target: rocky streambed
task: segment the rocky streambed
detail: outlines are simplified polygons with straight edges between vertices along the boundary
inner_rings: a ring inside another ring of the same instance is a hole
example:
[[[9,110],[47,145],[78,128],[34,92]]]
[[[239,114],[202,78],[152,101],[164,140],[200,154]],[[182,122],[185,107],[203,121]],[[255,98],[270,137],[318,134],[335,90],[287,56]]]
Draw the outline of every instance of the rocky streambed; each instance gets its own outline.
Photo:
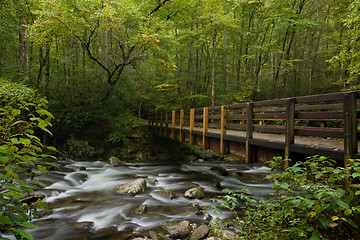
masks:
[[[208,225],[214,219],[225,219],[234,216],[231,212],[224,211],[220,214],[211,209],[213,202],[209,200],[223,194],[230,190],[238,192],[243,188],[249,189],[255,197],[263,197],[267,198],[273,196],[272,183],[263,180],[264,176],[270,172],[269,168],[248,164],[214,161],[209,162],[200,160],[189,162],[155,161],[146,163],[135,163],[117,164],[100,161],[93,162],[87,161],[75,161],[68,159],[59,162],[60,168],[39,177],[48,187],[39,191],[46,196],[45,200],[48,204],[49,213],[43,213],[41,218],[33,221],[39,227],[30,231],[35,239],[49,240],[58,239],[144,239],[216,239],[215,235],[210,237]],[[234,236],[233,232],[221,231],[216,234],[230,239]]]

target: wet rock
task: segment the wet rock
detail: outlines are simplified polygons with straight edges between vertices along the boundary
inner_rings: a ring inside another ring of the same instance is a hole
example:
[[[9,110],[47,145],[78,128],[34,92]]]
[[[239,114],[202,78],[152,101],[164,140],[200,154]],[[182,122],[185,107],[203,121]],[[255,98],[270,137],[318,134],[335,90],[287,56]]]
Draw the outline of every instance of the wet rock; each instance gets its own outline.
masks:
[[[210,238],[206,238],[206,240],[222,240],[220,238],[216,237],[208,237]]]
[[[86,167],[82,166],[78,169],[81,171],[86,171]]]
[[[152,240],[159,240],[158,234],[155,232],[151,230],[150,232],[149,230],[149,235]]]
[[[127,166],[125,163],[116,157],[115,156],[111,156],[108,161],[111,166],[116,167],[123,166]]]
[[[147,208],[147,204],[145,204],[141,206],[134,209],[134,211],[133,211],[135,214],[142,215],[146,212]]]
[[[84,182],[88,179],[88,175],[84,173],[77,172],[73,174],[72,177],[74,180],[80,183]]]
[[[210,159],[214,157],[214,155],[212,151],[208,150],[204,150],[203,152],[202,150],[202,153],[205,158],[206,159]]]
[[[137,237],[132,240],[149,240],[147,238]]]
[[[205,197],[205,193],[203,189],[200,187],[197,187],[189,189],[185,192],[184,197],[192,199],[201,199]]]
[[[160,191],[154,192],[158,195],[166,198],[172,199],[175,199],[177,197],[175,193],[173,191],[169,190],[162,190],[164,191]]]
[[[222,176],[228,176],[229,174],[229,173],[224,167],[220,166],[217,166],[210,168],[210,170],[219,172]]]
[[[118,188],[118,192],[123,193],[134,195],[145,192],[146,186],[146,180],[142,178],[139,178],[122,185]]]
[[[208,235],[209,231],[209,227],[206,225],[202,225],[196,229],[191,235],[189,239],[190,240],[199,240],[204,238]]]
[[[80,222],[74,225],[73,226],[74,229],[79,229],[88,228],[92,227],[94,223],[90,221],[86,221],[84,222]]]
[[[229,171],[229,175],[233,177],[238,177],[243,175],[245,173],[242,171]]]
[[[239,240],[240,239],[235,232],[234,232],[227,230],[223,230],[215,229],[210,233],[213,235],[221,239],[235,240]]]
[[[193,208],[200,209],[200,207],[199,203],[193,202],[195,203],[191,203],[191,205]]]
[[[154,185],[159,182],[158,181],[156,178],[149,178],[148,181],[151,185]]]
[[[171,238],[184,237],[188,236],[190,232],[190,222],[186,220],[176,223],[166,223],[161,226],[162,228],[168,232]]]

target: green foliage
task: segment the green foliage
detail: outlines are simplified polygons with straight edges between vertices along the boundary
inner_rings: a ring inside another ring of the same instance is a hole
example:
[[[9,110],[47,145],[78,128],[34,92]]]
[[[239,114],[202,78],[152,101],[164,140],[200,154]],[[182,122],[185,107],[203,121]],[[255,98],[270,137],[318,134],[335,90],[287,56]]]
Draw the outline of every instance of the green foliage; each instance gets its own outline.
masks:
[[[337,167],[334,161],[320,156],[313,156],[302,162],[296,162],[293,166],[289,167],[283,172],[270,175],[267,178],[275,179],[274,186],[277,198],[270,200],[256,200],[249,196],[244,197],[244,195],[231,193],[221,198],[222,201],[221,206],[229,210],[234,211],[236,206],[240,200],[245,201],[244,217],[239,217],[236,213],[234,221],[235,225],[241,229],[241,234],[255,239],[357,239],[360,235],[358,224],[360,219],[359,190],[347,189],[343,189],[343,183],[350,180],[355,181],[360,175],[360,160],[350,160],[349,166],[345,168]],[[278,168],[282,158],[277,158],[270,164],[273,170]]]
[[[128,143],[129,139],[127,138],[125,133],[120,131],[116,131],[118,132],[114,132],[110,134],[107,140],[109,142],[115,144],[121,143],[124,144]]]
[[[95,148],[91,146],[90,146],[88,141],[76,139],[73,135],[67,142],[67,144],[69,149],[69,153],[74,156],[77,157],[91,157],[93,156],[95,152]]]
[[[0,109],[0,202],[1,209],[0,214],[0,233],[7,231],[12,232],[16,239],[32,239],[32,236],[18,227],[36,227],[32,224],[28,223],[29,220],[37,216],[37,210],[39,207],[43,208],[46,204],[39,199],[37,202],[29,204],[21,201],[37,188],[45,186],[33,176],[46,171],[46,166],[53,166],[53,164],[41,161],[42,159],[51,158],[56,158],[45,153],[48,151],[54,150],[54,148],[44,146],[41,142],[38,133],[44,132],[48,134],[52,134],[47,128],[51,126],[50,121],[53,117],[51,113],[46,110],[46,104],[45,100],[40,100],[36,103],[27,102],[22,100],[36,95],[34,91],[29,91],[29,95],[26,93],[28,89],[20,84],[19,92],[6,96],[2,95],[6,101],[5,106]],[[15,87],[15,85],[9,84],[5,87]]]
[[[20,101],[24,101],[31,102],[39,99],[39,96],[36,91],[21,84],[12,82],[8,80],[1,78],[0,79],[0,103],[2,103],[2,106],[9,105],[13,105]]]

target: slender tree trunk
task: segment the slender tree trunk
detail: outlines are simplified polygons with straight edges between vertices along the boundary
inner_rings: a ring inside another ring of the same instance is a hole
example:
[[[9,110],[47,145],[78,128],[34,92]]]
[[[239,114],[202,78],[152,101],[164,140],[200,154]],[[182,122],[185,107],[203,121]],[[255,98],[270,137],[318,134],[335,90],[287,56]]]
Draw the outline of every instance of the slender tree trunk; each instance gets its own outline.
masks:
[[[182,109],[184,109],[182,93],[181,94],[180,81],[180,69],[178,55],[178,50],[176,47],[176,81],[177,85],[176,87],[178,95],[181,108]],[[178,36],[177,28],[175,25],[175,36],[177,40]]]
[[[19,66],[20,74],[23,76],[25,72],[26,55],[25,52],[26,47],[25,46],[25,24],[24,17],[22,16],[20,16],[19,21]]]
[[[106,30],[105,33],[105,40],[104,38],[105,46],[105,53],[104,51],[105,65],[108,70],[110,68],[109,53],[109,41],[110,35],[109,30]],[[106,84],[108,78],[109,78],[107,70],[106,72],[105,70],[103,83]]]
[[[226,25],[224,25],[223,42],[224,40],[223,53],[223,68],[224,86],[224,93],[226,93],[226,91],[228,83],[227,66],[227,35],[226,31],[227,29]]]
[[[211,87],[212,85],[211,92],[211,102],[212,106],[215,106],[215,56],[216,48],[215,50],[216,43],[215,45],[216,37],[216,32],[215,27],[213,24],[212,33],[212,64],[211,81]]]
[[[47,57],[46,58],[45,75],[45,96],[49,97],[49,92],[50,76],[50,55],[51,47],[50,43],[47,47],[46,52]]]
[[[2,18],[0,14],[0,78],[2,75],[2,68],[3,64],[2,53]]]

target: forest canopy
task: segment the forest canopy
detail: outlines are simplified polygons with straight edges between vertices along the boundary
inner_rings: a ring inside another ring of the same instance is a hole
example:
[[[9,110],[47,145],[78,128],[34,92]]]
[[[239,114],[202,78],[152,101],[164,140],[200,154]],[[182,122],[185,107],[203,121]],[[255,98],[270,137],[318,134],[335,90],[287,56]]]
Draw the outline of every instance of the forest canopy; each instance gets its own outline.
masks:
[[[0,0],[0,77],[23,83],[38,90],[49,99],[51,110],[59,121],[68,128],[80,128],[84,126],[110,121],[118,115],[128,112],[145,118],[147,113],[154,111],[236,103],[241,102],[340,91],[359,88],[359,31],[360,1],[342,0],[245,0],[94,0]]]

